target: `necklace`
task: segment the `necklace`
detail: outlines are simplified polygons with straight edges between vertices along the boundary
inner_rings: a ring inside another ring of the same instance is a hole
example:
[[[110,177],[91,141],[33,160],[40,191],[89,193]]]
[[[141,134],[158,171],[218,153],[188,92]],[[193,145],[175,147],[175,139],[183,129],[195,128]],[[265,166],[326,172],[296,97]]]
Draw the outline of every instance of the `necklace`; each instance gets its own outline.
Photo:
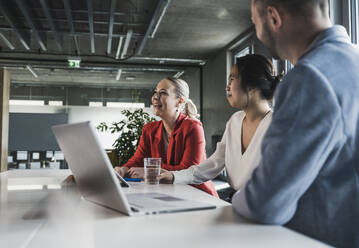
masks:
[[[261,119],[262,121],[271,111],[271,109],[269,109],[263,116]],[[245,115],[243,121],[245,124],[247,121],[247,119]]]
[[[264,115],[262,119],[264,119],[267,115],[267,114],[271,112],[271,109],[269,109]]]

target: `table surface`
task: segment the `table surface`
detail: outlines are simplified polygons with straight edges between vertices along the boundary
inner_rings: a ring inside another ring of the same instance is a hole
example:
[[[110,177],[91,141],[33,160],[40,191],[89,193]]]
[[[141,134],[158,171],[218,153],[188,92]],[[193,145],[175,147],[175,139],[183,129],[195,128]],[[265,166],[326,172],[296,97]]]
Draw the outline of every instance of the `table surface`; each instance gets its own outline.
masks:
[[[130,217],[113,210],[94,204],[83,199],[76,190],[61,186],[61,182],[70,172],[66,170],[14,170],[0,173],[0,233],[1,247],[39,248],[46,247],[82,247],[86,248],[97,247],[180,247],[279,247],[329,247],[324,244],[288,229],[280,226],[272,226],[255,224],[248,221],[234,213],[230,204],[194,188],[186,185],[168,185],[150,186],[140,183],[133,187],[124,190],[128,193],[159,192],[216,205],[217,209],[147,216],[136,216]]]

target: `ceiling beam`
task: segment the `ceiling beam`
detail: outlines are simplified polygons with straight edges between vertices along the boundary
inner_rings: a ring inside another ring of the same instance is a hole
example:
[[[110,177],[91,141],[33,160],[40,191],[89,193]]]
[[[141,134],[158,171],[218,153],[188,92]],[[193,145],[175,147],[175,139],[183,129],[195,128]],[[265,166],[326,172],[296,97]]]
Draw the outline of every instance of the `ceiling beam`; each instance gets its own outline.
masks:
[[[107,50],[107,54],[111,54],[112,42],[113,28],[114,20],[116,5],[117,0],[111,0],[110,12],[109,21],[108,41]]]
[[[145,46],[147,42],[148,38],[154,38],[154,36],[158,28],[160,23],[163,18],[168,7],[171,2],[171,0],[159,0],[151,20],[149,25],[143,38],[140,45],[137,50],[137,55],[141,55]]]
[[[26,65],[26,67],[36,79],[37,77],[38,79],[38,75],[33,69],[30,65]]]
[[[90,37],[91,53],[95,53],[95,45],[94,30],[94,26],[93,9],[93,1],[91,0],[87,0],[88,8],[88,15],[89,23]]]
[[[122,69],[118,69],[116,77],[116,80],[119,81],[121,77],[122,71]]]
[[[13,44],[8,40],[4,34],[0,32],[0,37],[3,41],[8,47],[9,49],[14,50],[15,48]]]
[[[77,14],[87,14],[89,10],[85,9],[74,9],[73,8],[72,13]],[[147,14],[146,13],[145,11],[141,12],[136,11],[132,12],[131,10],[131,16],[138,16],[142,17]],[[103,15],[108,16],[108,11],[104,11],[94,10],[94,15]],[[127,12],[115,12],[115,16],[123,16],[128,17],[129,13]],[[51,11],[54,12],[64,12],[66,11],[62,8],[51,8]],[[39,7],[33,7],[31,8],[35,11],[41,11],[41,8]]]
[[[116,54],[115,59],[119,59],[120,53],[121,50],[124,37],[120,37],[119,40],[118,46]]]
[[[148,24],[144,22],[138,22],[136,23],[132,22],[128,22],[114,21],[113,25],[116,26],[136,27],[140,27],[141,28],[145,26],[147,27]],[[87,18],[76,18],[78,19],[73,19],[73,23],[76,24],[89,24],[89,19]],[[93,20],[93,24],[106,25],[106,27],[109,23],[108,20]],[[62,23],[66,23],[68,22],[67,18],[53,18],[53,21],[57,23],[61,22]],[[47,22],[47,18],[41,17],[34,17],[33,20],[38,23],[41,22]],[[16,18],[21,21],[25,20],[25,18],[21,16],[20,16]],[[0,20],[4,18],[0,13]],[[72,10],[72,14],[76,13],[74,12],[76,11]],[[94,16],[95,15],[95,11],[93,11]],[[53,13],[52,8],[50,14],[52,11]],[[85,13],[88,14],[88,11]]]
[[[201,66],[195,65],[165,64],[151,64],[145,63],[137,64],[121,62],[117,61],[113,62],[93,61],[81,61],[81,67],[75,70],[90,70],[88,69],[107,71],[112,71],[120,69],[135,71],[154,71],[152,72],[160,71],[164,71],[171,72],[175,73],[179,71],[190,67],[193,68],[198,68]],[[48,59],[30,58],[26,57],[18,58],[8,57],[6,58],[0,57],[0,66],[5,66],[9,67],[18,66],[23,66],[30,65],[39,68],[54,68],[69,69],[67,63],[64,62],[64,59]]]
[[[80,52],[79,45],[77,40],[77,36],[75,35],[75,31],[72,18],[71,9],[71,8],[69,0],[63,0],[64,8],[65,8],[65,12],[68,22],[69,30],[70,28],[70,33],[73,35],[76,48],[77,52],[78,56]]]
[[[69,36],[84,36],[88,37],[89,35],[89,34],[88,30],[85,30],[77,31],[74,33],[73,34],[67,31],[64,31],[58,30],[58,32],[60,35]],[[0,25],[0,31],[13,31],[13,29],[7,26],[4,26]],[[94,34],[95,36],[104,37],[108,37],[108,33],[103,33],[95,32]],[[126,34],[112,34],[113,38],[126,37]],[[138,33],[134,33],[133,36],[133,37],[138,38],[142,38],[143,36],[143,35]],[[39,31],[41,32],[52,33],[52,30],[48,29],[43,29]],[[26,28],[18,29],[21,31],[25,31],[30,32],[30,29]]]
[[[47,51],[47,48],[45,42],[45,37],[39,33],[38,29],[36,25],[33,20],[33,17],[30,11],[28,10],[30,9],[27,3],[23,2],[23,0],[16,0],[16,2],[23,15],[24,16],[27,23],[29,25],[32,30],[32,32],[38,42],[40,46],[43,51]]]
[[[48,22],[49,25],[53,33],[57,46],[60,51],[63,51],[63,47],[61,38],[57,31],[54,21],[54,20],[51,13],[48,5],[47,0],[40,0],[41,5]]]
[[[133,32],[133,30],[129,29],[131,30],[128,30],[126,37],[126,38],[123,50],[122,49],[121,59],[124,59],[125,57],[126,54],[127,56],[127,52],[129,47]]]
[[[21,43],[25,48],[25,49],[30,50],[30,45],[29,47],[30,41],[30,36],[25,33],[26,32],[20,31],[18,24],[15,19],[7,5],[6,5],[4,0],[0,0],[0,10],[2,11],[3,15],[15,33]]]

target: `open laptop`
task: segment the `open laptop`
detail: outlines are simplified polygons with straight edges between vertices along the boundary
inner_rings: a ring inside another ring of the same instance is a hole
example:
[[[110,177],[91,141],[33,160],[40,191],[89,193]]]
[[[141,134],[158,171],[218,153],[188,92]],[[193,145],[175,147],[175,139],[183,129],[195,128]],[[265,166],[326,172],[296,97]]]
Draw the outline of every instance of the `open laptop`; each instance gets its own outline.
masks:
[[[125,194],[121,187],[121,181],[124,181],[114,170],[105,151],[101,146],[96,132],[89,121],[80,123],[54,126],[52,128],[58,143],[65,156],[67,162],[76,180],[77,185],[83,197],[88,200],[95,203],[121,212],[128,215],[147,214],[154,214],[185,211],[209,209],[215,208],[215,205],[206,204],[183,199],[160,193],[139,193]]]

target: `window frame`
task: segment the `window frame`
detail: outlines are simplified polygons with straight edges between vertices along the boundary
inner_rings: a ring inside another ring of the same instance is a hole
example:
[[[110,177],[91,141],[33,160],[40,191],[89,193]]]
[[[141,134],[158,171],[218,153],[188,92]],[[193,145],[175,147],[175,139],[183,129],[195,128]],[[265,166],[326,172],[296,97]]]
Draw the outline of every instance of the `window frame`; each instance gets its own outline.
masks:
[[[351,39],[352,43],[357,44],[358,44],[359,36],[359,23],[358,16],[359,6],[358,8],[359,1],[357,0],[351,0],[350,6],[350,10],[351,28]]]

